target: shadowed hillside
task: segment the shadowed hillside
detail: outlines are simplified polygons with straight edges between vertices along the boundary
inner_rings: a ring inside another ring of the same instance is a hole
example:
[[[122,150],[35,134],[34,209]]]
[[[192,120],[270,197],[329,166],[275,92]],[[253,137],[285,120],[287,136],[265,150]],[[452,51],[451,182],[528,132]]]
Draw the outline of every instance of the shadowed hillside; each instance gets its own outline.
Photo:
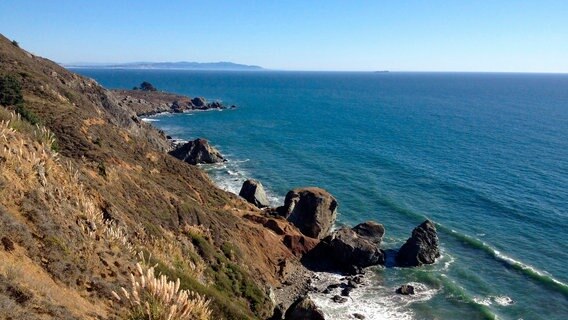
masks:
[[[270,291],[284,281],[279,272],[282,261],[287,260],[292,271],[298,264],[297,259],[283,243],[282,236],[258,224],[260,211],[233,195],[220,190],[198,169],[167,155],[170,145],[162,133],[140,120],[132,110],[120,105],[112,93],[91,80],[70,72],[54,63],[25,52],[0,35],[0,76],[17,82],[24,101],[0,106],[0,260],[0,308],[7,319],[58,319],[121,318],[132,316],[132,309],[125,301],[119,302],[113,291],[121,296],[121,287],[131,290],[130,274],[138,274],[136,262],[145,270],[155,265],[156,274],[161,273],[173,281],[179,278],[181,289],[189,289],[210,300],[211,319],[225,318],[234,319],[265,318],[271,314],[274,304],[269,297]],[[298,234],[298,230],[282,222],[288,234]]]

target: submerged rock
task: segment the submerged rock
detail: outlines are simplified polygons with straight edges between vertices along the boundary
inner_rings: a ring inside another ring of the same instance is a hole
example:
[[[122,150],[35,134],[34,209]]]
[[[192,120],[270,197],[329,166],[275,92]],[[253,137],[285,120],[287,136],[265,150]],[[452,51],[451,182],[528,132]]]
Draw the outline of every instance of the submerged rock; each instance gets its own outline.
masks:
[[[396,256],[396,261],[399,266],[407,267],[420,266],[426,264],[430,264],[434,263],[436,258],[440,257],[439,242],[435,225],[429,220],[427,220],[413,230],[412,235],[400,249]]]
[[[336,219],[337,200],[324,189],[313,187],[295,189],[288,192],[285,199],[285,203],[283,207],[278,208],[278,212],[289,220],[293,224],[300,229],[303,234],[310,237],[321,239],[328,235]]]
[[[285,314],[285,320],[325,320],[323,312],[322,312],[308,296],[304,296],[295,301],[288,309]]]
[[[223,157],[218,150],[211,146],[208,141],[204,139],[199,138],[197,139],[183,144],[174,150],[169,152],[169,154],[181,160],[194,165],[200,163],[215,163],[219,162],[226,161]]]
[[[253,179],[249,179],[244,182],[239,193],[239,196],[243,197],[246,201],[254,205],[259,208],[269,207],[269,202],[267,198],[266,194],[262,185],[259,181]]]
[[[396,293],[398,294],[407,295],[413,295],[415,294],[415,290],[414,286],[406,284],[396,289]]]

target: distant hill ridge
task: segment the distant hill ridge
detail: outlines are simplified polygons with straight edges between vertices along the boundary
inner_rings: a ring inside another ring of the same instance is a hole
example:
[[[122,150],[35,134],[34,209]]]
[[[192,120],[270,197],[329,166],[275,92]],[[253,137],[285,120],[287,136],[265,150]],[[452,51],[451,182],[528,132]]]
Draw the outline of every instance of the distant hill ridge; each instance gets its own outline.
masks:
[[[83,63],[69,64],[61,64],[67,68],[105,68],[128,69],[168,69],[191,70],[250,70],[248,71],[257,70],[264,70],[262,67],[254,65],[247,65],[230,62],[210,62],[206,63],[182,61],[180,62],[138,62],[110,64]]]

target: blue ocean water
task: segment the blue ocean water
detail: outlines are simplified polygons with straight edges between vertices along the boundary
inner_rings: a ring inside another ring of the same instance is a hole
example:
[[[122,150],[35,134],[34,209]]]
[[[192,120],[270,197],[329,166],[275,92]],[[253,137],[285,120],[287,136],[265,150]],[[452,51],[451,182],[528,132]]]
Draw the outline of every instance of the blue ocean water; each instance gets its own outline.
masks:
[[[437,223],[443,255],[437,264],[415,269],[377,268],[371,270],[367,285],[354,293],[354,299],[345,304],[333,304],[326,295],[314,297],[332,319],[349,319],[352,313],[359,312],[371,319],[568,319],[568,213],[568,75],[536,74],[265,72],[231,72],[74,69],[110,88],[130,88],[146,80],[163,90],[221,101],[239,106],[236,110],[201,112],[153,117],[153,123],[176,138],[189,139],[204,137],[211,140],[231,161],[221,165],[203,167],[220,186],[236,193],[243,180],[250,177],[262,180],[276,206],[289,189],[300,186],[320,186],[331,192],[339,201],[339,224],[352,225],[370,218],[384,224],[387,231],[383,248],[398,248],[408,237],[414,227],[428,217]],[[412,298],[393,295],[397,287],[407,282],[418,283],[421,293]]]

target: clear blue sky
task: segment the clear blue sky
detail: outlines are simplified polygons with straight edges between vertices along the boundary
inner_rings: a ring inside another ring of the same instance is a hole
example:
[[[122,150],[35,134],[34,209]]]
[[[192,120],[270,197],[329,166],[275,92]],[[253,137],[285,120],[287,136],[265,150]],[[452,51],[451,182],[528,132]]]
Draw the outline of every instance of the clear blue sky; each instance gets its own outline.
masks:
[[[85,62],[179,61],[213,62],[224,61],[260,65],[267,68],[294,70],[381,70],[406,71],[495,71],[518,72],[568,72],[568,0],[432,1],[334,1],[204,1],[40,0],[0,0],[0,33],[20,42],[21,46],[34,53],[62,63]]]

